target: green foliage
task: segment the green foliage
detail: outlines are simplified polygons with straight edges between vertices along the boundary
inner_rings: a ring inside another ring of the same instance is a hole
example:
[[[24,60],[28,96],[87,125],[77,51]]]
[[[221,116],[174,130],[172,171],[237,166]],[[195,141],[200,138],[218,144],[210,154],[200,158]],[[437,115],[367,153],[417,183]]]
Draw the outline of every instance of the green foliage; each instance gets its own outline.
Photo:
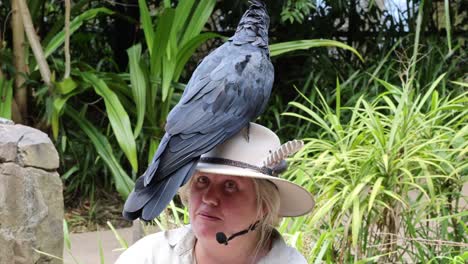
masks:
[[[130,81],[131,83],[133,100],[135,101],[137,116],[137,120],[134,131],[134,137],[136,137],[140,134],[142,126],[144,121],[146,106],[146,89],[147,85],[145,76],[141,66],[139,64],[141,56],[141,45],[135,45],[127,50],[128,55],[129,59],[129,67]]]
[[[294,169],[285,176],[313,192],[317,202],[316,210],[309,216],[283,220],[279,228],[290,244],[301,250],[311,263],[378,263],[382,262],[463,263],[468,259],[466,252],[468,217],[457,202],[464,198],[459,190],[467,182],[466,59],[463,37],[466,14],[460,11],[464,2],[408,1],[408,13],[402,14],[382,9],[377,1],[324,1],[318,6],[307,0],[285,0],[268,6],[272,23],[270,27],[271,51],[276,71],[275,87],[268,110],[258,121],[277,131],[282,139],[306,138],[306,149],[291,159]],[[205,29],[230,34],[243,10],[236,1],[179,1],[173,8],[170,1],[138,2],[139,16],[120,6],[102,7],[99,1],[79,0],[72,5],[72,73],[70,79],[55,80],[52,94],[41,82],[33,57],[27,52],[30,72],[24,89],[30,89],[31,117],[35,125],[49,122],[61,159],[61,173],[67,197],[90,196],[92,202],[96,188],[115,189],[125,198],[133,187],[133,181],[149,161],[157,147],[169,109],[177,102],[195,62],[217,44],[213,39],[221,36]],[[64,40],[62,3],[29,1],[34,23],[55,76],[63,72],[62,47]],[[0,116],[10,117],[15,73],[11,48],[11,32],[2,32],[1,65],[5,77],[0,80]],[[172,202],[164,215],[154,221],[162,230],[188,223],[188,212]],[[3,29],[9,29],[10,1],[0,3],[0,17],[6,17]],[[134,29],[133,36],[121,37],[117,20]],[[128,62],[118,60],[119,48]],[[313,47],[332,47],[327,49],[310,49]],[[197,49],[207,43],[207,50]],[[119,45],[123,39],[128,45]]]
[[[309,189],[316,196],[316,207],[313,214],[304,221],[302,217],[287,226],[299,223],[301,228],[287,231],[288,233],[300,231],[313,240],[321,242],[308,255],[309,261],[354,262],[378,261],[397,262],[426,262],[437,256],[453,257],[463,252],[456,242],[467,242],[466,227],[467,216],[457,214],[461,209],[458,203],[462,186],[467,182],[466,174],[467,164],[464,158],[467,146],[466,104],[467,92],[457,96],[439,98],[436,87],[440,87],[444,79],[443,74],[422,94],[415,93],[416,89],[407,81],[399,87],[380,79],[374,78],[387,91],[380,93],[373,101],[361,96],[352,107],[343,107],[337,103],[333,109],[318,91],[320,106],[302,95],[309,104],[290,102],[292,107],[300,109],[302,114],[290,112],[284,114],[301,119],[317,128],[315,136],[307,138],[304,151],[296,156],[294,169],[289,173],[289,178]],[[434,219],[435,215],[448,217]],[[440,247],[436,243],[430,241],[439,241]],[[341,90],[338,83],[337,91]]]
[[[13,93],[13,80],[8,80],[4,78],[0,78],[0,117],[11,119],[11,109]]]
[[[137,122],[134,132],[135,138],[139,136],[142,127],[147,119],[147,126],[152,127],[155,132],[151,133],[149,145],[156,146],[163,132],[162,128],[170,108],[174,103],[172,97],[177,95],[176,88],[181,86],[177,84],[185,65],[198,47],[208,40],[219,35],[212,33],[200,33],[209,16],[214,9],[215,0],[197,2],[193,1],[183,1],[174,8],[167,7],[162,10],[158,17],[157,23],[153,24],[145,1],[139,1],[140,12],[147,49],[146,56],[142,56],[142,49],[140,43],[128,49],[131,87],[137,115]],[[156,148],[152,147],[148,154],[148,160],[150,160]],[[190,21],[186,24],[182,21]]]
[[[79,29],[85,22],[90,20],[101,14],[110,15],[114,13],[106,8],[94,8],[85,11],[81,14],[73,19],[70,23],[70,35]],[[43,43],[45,56],[46,58],[54,52],[60,47],[62,46],[65,40],[65,30],[62,30],[55,35],[48,41],[45,43]]]
[[[107,114],[117,140],[122,150],[126,155],[130,162],[134,171],[138,171],[138,167],[136,153],[136,147],[129,118],[127,113],[120,101],[118,96],[110,89],[108,87],[104,81],[93,74],[88,72],[81,73],[84,83],[94,87],[96,93],[104,99]]]
[[[294,51],[301,50],[309,49],[315,47],[336,47],[348,50],[355,54],[361,61],[365,61],[364,60],[357,50],[341,42],[332,40],[327,40],[320,39],[316,40],[302,40],[286,42],[276,43],[269,46],[270,50],[270,54],[272,57],[281,55],[285,53]]]
[[[139,173],[139,161],[143,159],[136,149],[150,145],[150,150],[141,151],[149,155],[143,160],[150,159],[162,134],[162,127],[170,108],[174,103],[173,96],[177,96],[176,88],[182,90],[177,82],[186,63],[198,47],[207,40],[219,35],[212,33],[200,33],[208,15],[213,11],[215,1],[211,0],[200,3],[186,1],[174,8],[163,8],[154,26],[144,1],[140,1],[141,19],[148,49],[143,53],[141,44],[136,44],[127,50],[129,61],[129,74],[115,74],[95,71],[91,66],[81,63],[72,68],[72,76],[68,79],[55,83],[56,93],[44,100],[49,106],[46,115],[52,126],[54,139],[64,138],[67,131],[61,124],[62,114],[69,116],[91,141],[98,155],[84,154],[89,163],[103,162],[110,172],[117,191],[125,198],[133,187],[133,181],[125,172],[125,166],[120,165],[120,156],[114,152],[115,147],[107,137],[114,136],[120,150],[125,154],[134,176]],[[94,105],[104,112],[104,126],[93,124],[86,115],[88,108],[77,105],[81,98],[91,95],[104,102],[104,106]],[[100,13],[111,14],[110,9],[96,8],[87,11],[73,20],[71,33],[75,32],[83,23]],[[46,49],[49,55],[63,43],[63,31],[49,41]],[[83,177],[86,173],[74,166],[64,174],[69,178],[71,174],[85,181],[87,177]],[[188,19],[191,23],[185,24],[176,19],[176,15]],[[61,72],[63,66],[61,62],[56,64]],[[80,115],[75,111],[77,107],[83,111]],[[80,186],[83,182],[75,182],[76,186]],[[69,143],[75,140],[68,137]],[[144,129],[146,136],[141,136]],[[70,147],[62,149],[71,151]],[[109,124],[112,132],[109,134]],[[191,15],[193,9],[195,13]]]
[[[281,13],[281,18],[282,22],[289,21],[289,23],[297,22],[302,23],[311,12],[315,7],[311,0],[288,0],[283,8],[282,12]]]
[[[133,182],[125,172],[120,165],[118,161],[115,157],[108,141],[106,137],[99,132],[97,128],[84,118],[80,116],[78,112],[77,112],[71,108],[67,108],[65,112],[68,116],[74,120],[77,125],[84,131],[93,143],[96,150],[99,155],[104,161],[108,166],[111,171],[114,178],[115,187],[120,194],[125,198],[130,193],[133,188]]]

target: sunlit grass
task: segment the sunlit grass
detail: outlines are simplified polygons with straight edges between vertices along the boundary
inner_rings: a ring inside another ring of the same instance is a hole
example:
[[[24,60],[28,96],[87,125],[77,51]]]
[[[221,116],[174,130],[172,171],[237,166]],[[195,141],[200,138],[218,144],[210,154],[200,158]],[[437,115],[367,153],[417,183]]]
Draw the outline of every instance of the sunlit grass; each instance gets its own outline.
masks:
[[[309,261],[333,263],[378,261],[391,262],[426,262],[436,258],[440,261],[459,259],[468,246],[467,225],[468,216],[458,214],[465,209],[460,204],[462,186],[467,182],[467,164],[466,160],[467,142],[467,92],[451,97],[440,98],[436,88],[443,84],[445,75],[440,75],[423,94],[418,94],[413,87],[414,80],[402,83],[401,87],[376,78],[375,81],[381,85],[383,92],[370,101],[361,95],[353,107],[341,107],[338,99],[335,108],[331,108],[319,91],[319,105],[302,95],[306,104],[295,102],[289,104],[300,112],[288,112],[283,115],[296,117],[317,127],[317,137],[305,138],[305,149],[294,158],[293,170],[288,174],[289,178],[306,187],[315,195],[317,203],[314,212],[306,219],[295,219],[284,232],[291,234],[302,232],[306,236],[310,236],[315,243],[313,250],[308,250],[310,246],[298,245],[308,257]],[[337,97],[340,88],[337,84]],[[297,227],[294,222],[302,223]]]

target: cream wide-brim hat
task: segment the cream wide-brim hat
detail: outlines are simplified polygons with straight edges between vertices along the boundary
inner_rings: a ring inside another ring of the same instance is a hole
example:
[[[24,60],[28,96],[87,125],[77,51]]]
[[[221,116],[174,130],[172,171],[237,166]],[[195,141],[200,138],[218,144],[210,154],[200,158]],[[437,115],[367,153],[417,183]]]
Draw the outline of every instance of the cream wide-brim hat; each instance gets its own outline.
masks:
[[[261,179],[269,180],[274,183],[279,191],[280,201],[280,205],[279,216],[291,217],[300,216],[312,211],[315,203],[312,194],[302,187],[269,172],[270,170],[263,165],[269,155],[281,147],[280,141],[276,134],[267,128],[254,123],[250,123],[250,127],[243,129],[238,133],[206,154],[202,155],[196,169],[198,171],[213,174],[218,174]]]

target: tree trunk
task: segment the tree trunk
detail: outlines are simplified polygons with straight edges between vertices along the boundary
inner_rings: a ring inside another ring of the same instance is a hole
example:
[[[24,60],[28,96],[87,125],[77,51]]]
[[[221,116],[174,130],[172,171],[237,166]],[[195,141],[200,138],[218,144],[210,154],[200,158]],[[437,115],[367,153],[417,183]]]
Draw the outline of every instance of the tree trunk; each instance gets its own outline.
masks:
[[[25,45],[24,30],[21,15],[19,11],[18,0],[12,0],[12,23],[13,45],[13,49],[14,63],[16,70],[15,81],[15,85],[14,100],[16,103],[16,114],[14,114],[13,117],[16,115],[16,121],[14,117],[13,120],[17,123],[27,123],[26,119],[28,115],[27,96],[27,87],[23,84],[25,84],[25,80],[24,75],[26,75],[28,70],[26,63],[25,52]],[[14,113],[15,107],[13,107],[12,115]]]
[[[18,5],[27,38],[33,52],[38,65],[41,76],[45,84],[49,87],[49,92],[52,88],[51,81],[51,73],[44,54],[41,44],[37,35],[34,28],[29,10],[27,4],[25,0],[16,0]]]

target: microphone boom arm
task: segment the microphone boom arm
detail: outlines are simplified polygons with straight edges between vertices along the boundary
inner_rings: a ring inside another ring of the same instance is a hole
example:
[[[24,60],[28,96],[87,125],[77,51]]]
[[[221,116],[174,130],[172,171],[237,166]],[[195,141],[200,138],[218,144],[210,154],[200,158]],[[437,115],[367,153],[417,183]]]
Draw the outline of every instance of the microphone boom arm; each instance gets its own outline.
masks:
[[[221,232],[217,232],[216,235],[216,239],[219,244],[223,244],[227,246],[229,241],[233,239],[238,236],[240,236],[246,234],[250,231],[254,231],[256,228],[259,222],[259,220],[258,220],[253,224],[252,224],[246,229],[239,232],[235,233],[228,238],[227,237],[225,233]]]

